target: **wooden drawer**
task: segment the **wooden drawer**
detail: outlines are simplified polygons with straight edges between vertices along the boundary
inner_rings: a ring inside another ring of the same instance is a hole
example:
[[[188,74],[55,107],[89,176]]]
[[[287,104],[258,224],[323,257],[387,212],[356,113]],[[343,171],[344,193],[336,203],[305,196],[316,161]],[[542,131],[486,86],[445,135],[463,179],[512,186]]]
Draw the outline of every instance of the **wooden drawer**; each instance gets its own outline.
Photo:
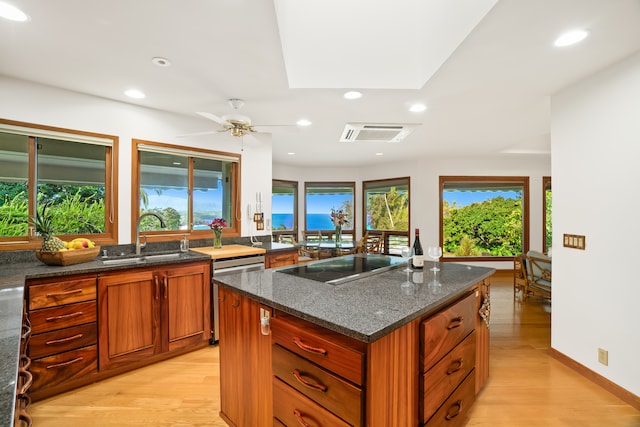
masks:
[[[40,358],[67,351],[96,344],[97,332],[97,327],[95,322],[86,324],[35,335],[32,337],[29,352],[30,357],[34,359]]]
[[[287,253],[271,254],[267,256],[267,263],[266,268],[272,268],[290,265],[297,264],[298,262],[298,252],[285,252]]]
[[[38,310],[31,312],[29,316],[31,321],[32,329],[32,334],[37,334],[87,323],[96,322],[97,312],[95,301],[91,301]]]
[[[303,394],[346,421],[353,425],[360,425],[362,413],[362,393],[359,388],[328,372],[297,355],[277,345],[273,345],[272,362],[274,375]]]
[[[36,360],[32,360],[30,371],[33,375],[33,381],[32,390],[35,391],[45,387],[52,387],[57,386],[71,380],[80,378],[97,373],[97,346],[91,346],[43,358]]]
[[[60,280],[48,283],[29,282],[29,309],[33,310],[92,300],[96,300],[96,290],[97,280],[96,276],[90,277],[84,277],[67,280]]]
[[[433,415],[440,405],[474,368],[475,364],[476,350],[476,333],[472,332],[464,341],[457,346],[428,371],[423,376],[421,395],[423,400],[421,420],[425,422]]]
[[[445,402],[424,427],[460,427],[464,425],[465,421],[465,417],[469,409],[473,404],[475,400],[475,372],[471,371],[464,381]]]
[[[286,426],[293,427],[310,425],[316,427],[349,427],[347,423],[322,407],[276,378],[273,378],[273,403],[274,417],[278,421]]]
[[[422,322],[420,327],[421,341],[421,364],[422,372],[427,371],[445,355],[466,337],[470,332],[474,330],[476,322],[476,298],[473,292],[458,302],[448,308],[443,310]]]
[[[309,360],[343,377],[359,386],[363,385],[364,359],[364,344],[343,335],[338,334],[321,327],[284,313],[279,312],[271,319],[272,341]]]

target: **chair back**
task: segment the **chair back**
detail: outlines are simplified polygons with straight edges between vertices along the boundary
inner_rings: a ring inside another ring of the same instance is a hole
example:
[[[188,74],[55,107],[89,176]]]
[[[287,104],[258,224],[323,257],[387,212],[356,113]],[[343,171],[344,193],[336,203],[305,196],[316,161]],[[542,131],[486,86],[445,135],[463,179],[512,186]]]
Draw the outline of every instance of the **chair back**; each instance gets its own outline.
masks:
[[[367,230],[365,235],[364,250],[365,253],[378,254],[382,253],[382,249],[384,237],[384,235],[369,235]]]

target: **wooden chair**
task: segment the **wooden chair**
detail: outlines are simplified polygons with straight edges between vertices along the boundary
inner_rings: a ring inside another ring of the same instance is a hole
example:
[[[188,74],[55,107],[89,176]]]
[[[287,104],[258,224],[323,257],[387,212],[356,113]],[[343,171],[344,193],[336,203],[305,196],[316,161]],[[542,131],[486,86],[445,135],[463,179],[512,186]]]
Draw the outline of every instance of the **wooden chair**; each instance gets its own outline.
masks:
[[[527,280],[524,297],[526,298],[529,294],[540,294],[548,298],[551,298],[552,265],[551,258],[548,257],[540,252],[534,251],[529,251],[526,256],[525,262],[526,266],[525,267],[527,276]]]
[[[320,259],[319,256],[319,247],[305,247],[298,244],[291,235],[291,244],[298,246],[298,264],[308,262]]]
[[[336,248],[337,256],[349,255],[352,254],[362,253],[364,252],[365,240],[365,236],[363,236],[353,248]]]
[[[523,298],[525,297],[527,284],[527,278],[525,256],[521,254],[514,257],[513,282],[514,289],[513,290],[515,299],[518,291],[521,291]]]
[[[291,244],[295,245],[295,237],[292,235],[287,234],[283,234],[279,236],[279,243]]]
[[[372,254],[378,254],[382,253],[384,237],[384,234],[380,235],[369,235],[367,230],[365,236],[366,238],[364,246],[364,252]]]

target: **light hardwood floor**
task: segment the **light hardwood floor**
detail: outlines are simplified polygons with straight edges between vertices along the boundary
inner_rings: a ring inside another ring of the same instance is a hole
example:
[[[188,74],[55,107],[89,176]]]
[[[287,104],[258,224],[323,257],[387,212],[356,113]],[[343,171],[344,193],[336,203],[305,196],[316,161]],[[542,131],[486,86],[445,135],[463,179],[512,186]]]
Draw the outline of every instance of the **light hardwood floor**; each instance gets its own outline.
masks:
[[[524,302],[513,300],[511,277],[504,275],[492,279],[491,360],[489,382],[476,401],[469,414],[466,427],[640,427],[640,412],[549,356],[551,308],[549,302],[543,298],[533,297]],[[150,366],[33,404],[30,410],[36,427],[115,426],[227,426],[219,417],[219,370],[218,347],[214,346]]]

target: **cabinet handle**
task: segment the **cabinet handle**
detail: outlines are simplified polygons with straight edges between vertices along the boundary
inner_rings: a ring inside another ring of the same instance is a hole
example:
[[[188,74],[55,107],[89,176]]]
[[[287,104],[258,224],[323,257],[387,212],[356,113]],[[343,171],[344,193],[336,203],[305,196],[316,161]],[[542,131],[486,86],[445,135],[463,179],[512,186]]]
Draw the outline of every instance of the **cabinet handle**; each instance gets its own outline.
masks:
[[[81,288],[80,289],[76,289],[62,292],[47,294],[45,295],[49,298],[52,298],[57,297],[70,295],[71,294],[80,293],[84,290]]]
[[[53,369],[66,366],[79,362],[83,360],[83,357],[78,357],[69,361],[60,363],[58,364],[50,365],[46,366],[46,369]]]
[[[318,354],[323,356],[327,354],[327,350],[323,349],[324,348],[313,347],[303,343],[298,337],[294,337],[293,342],[301,349],[308,352]]]
[[[446,420],[450,420],[458,416],[462,411],[463,402],[462,400],[458,400],[450,407],[447,414],[445,418]],[[454,410],[452,413],[452,409]]]
[[[28,370],[30,367],[31,363],[31,359],[25,354],[21,354],[19,360],[19,368],[23,369],[28,371]]]
[[[232,307],[239,307],[240,305],[240,300],[238,297],[234,303],[232,303]]]
[[[73,336],[55,340],[46,341],[44,345],[54,345],[78,339],[83,337],[83,334],[78,334]]]
[[[450,323],[447,328],[449,330],[462,326],[464,318],[463,317],[462,315],[451,320]]]
[[[83,312],[81,311],[72,313],[69,314],[61,315],[53,317],[47,317],[45,320],[48,322],[55,321],[72,317],[75,317],[83,315]]]
[[[159,298],[159,286],[158,277],[156,276],[154,276],[155,290],[155,295],[154,297],[157,301]]]
[[[163,276],[164,294],[164,299],[166,300],[168,297],[168,280],[166,276]]]
[[[298,409],[294,409],[293,412],[299,424],[304,427],[313,427],[305,421],[301,413]]]
[[[455,360],[449,367],[447,371],[447,375],[450,375],[462,369],[463,365],[463,357],[459,359]]]
[[[312,383],[304,379],[298,369],[294,369],[292,373],[293,373],[294,377],[303,385],[309,388],[310,388],[321,391],[322,392],[326,392],[327,388],[327,386],[319,383]]]

